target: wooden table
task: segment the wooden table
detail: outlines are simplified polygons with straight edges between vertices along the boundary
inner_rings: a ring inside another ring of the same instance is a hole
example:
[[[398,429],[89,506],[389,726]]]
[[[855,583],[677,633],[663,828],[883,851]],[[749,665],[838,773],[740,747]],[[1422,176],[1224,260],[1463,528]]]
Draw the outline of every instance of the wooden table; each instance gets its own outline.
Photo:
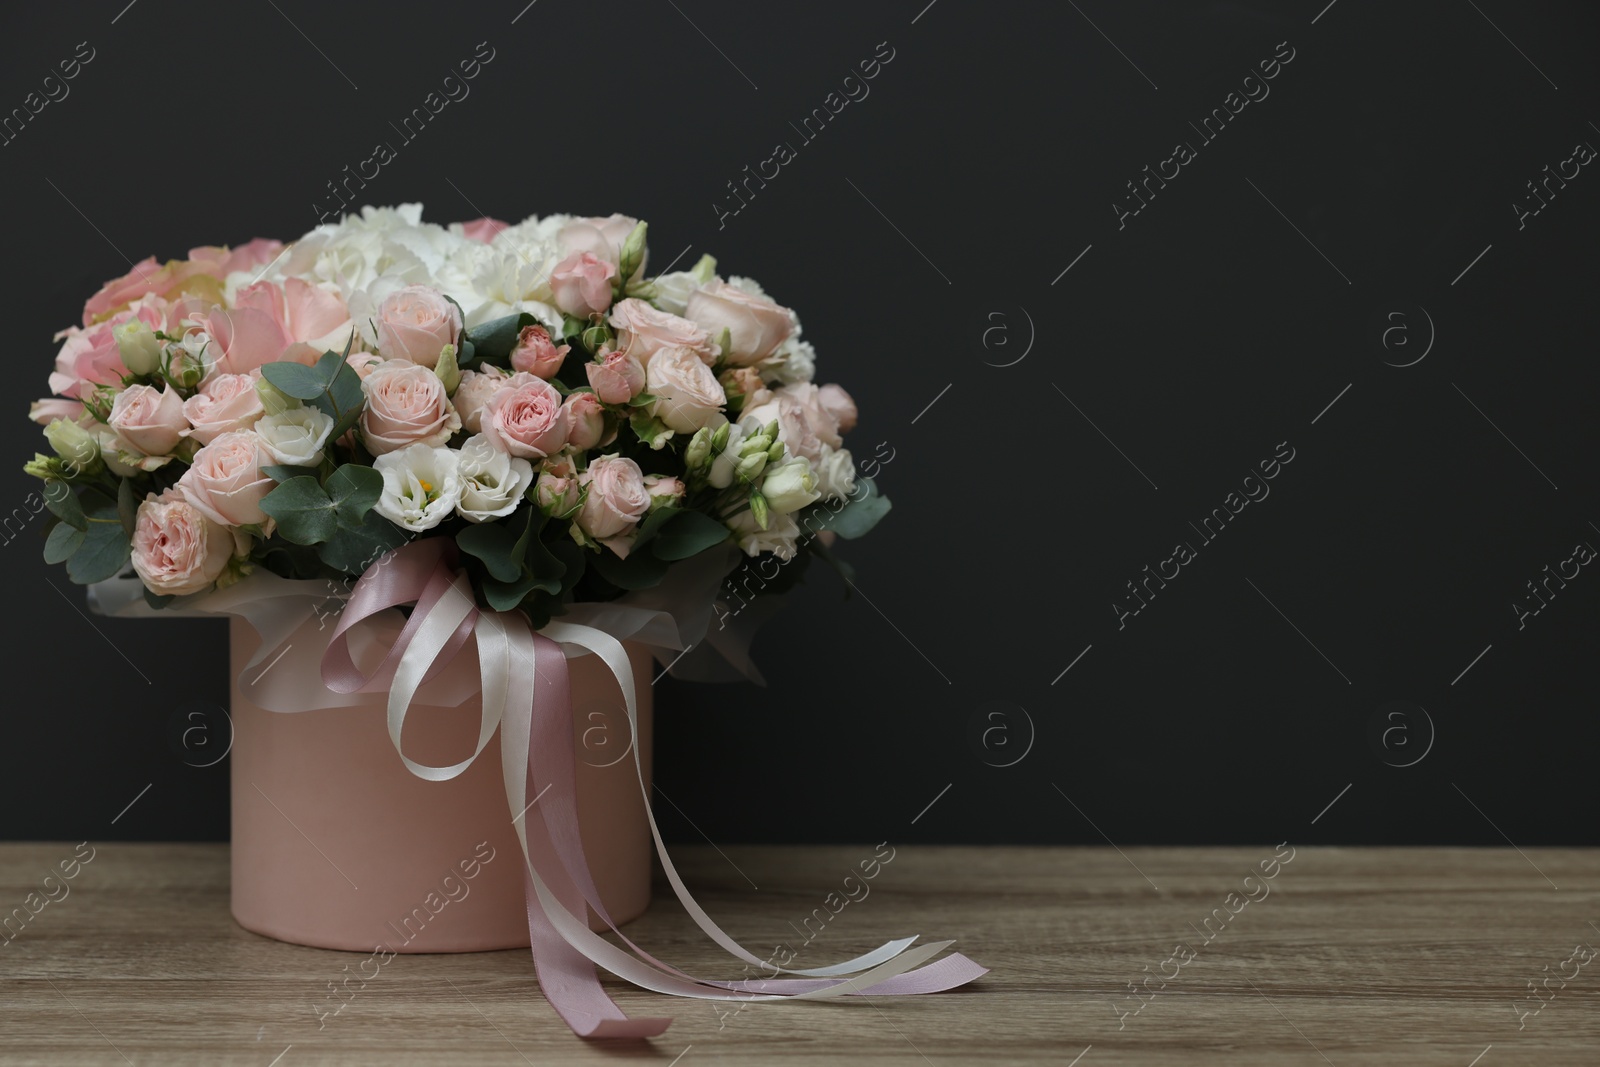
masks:
[[[994,972],[962,992],[910,998],[752,1005],[724,1019],[707,1003],[665,998],[609,983],[624,1011],[677,1017],[668,1033],[646,1044],[587,1044],[571,1036],[539,996],[527,952],[398,957],[321,1031],[312,1007],[346,963],[362,957],[286,945],[244,932],[229,919],[226,845],[103,845],[72,883],[71,895],[44,907],[12,941],[0,943],[0,1064],[182,1065],[445,1064],[497,1065],[656,1062],[663,1064],[978,1064],[1449,1065],[1600,1064],[1600,961],[1581,963],[1600,937],[1600,851],[1578,850],[1301,848],[1265,882],[1260,876],[1273,848],[1165,849],[901,847],[866,899],[844,908],[813,944],[818,958],[842,959],[906,932],[950,938]],[[723,847],[676,851],[696,895],[734,936],[753,946],[784,940],[870,847]],[[737,975],[668,899],[629,929],[635,940],[687,970]],[[10,912],[72,848],[53,844],[0,845],[0,911]],[[1544,978],[1548,993],[1529,1001],[1528,984]],[[1143,1000],[1129,989],[1149,976]]]

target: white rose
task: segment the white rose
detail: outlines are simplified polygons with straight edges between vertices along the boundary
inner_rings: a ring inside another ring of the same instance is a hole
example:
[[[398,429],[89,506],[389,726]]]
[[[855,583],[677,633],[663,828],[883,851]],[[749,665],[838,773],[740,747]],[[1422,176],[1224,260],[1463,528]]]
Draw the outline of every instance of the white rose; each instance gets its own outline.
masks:
[[[815,478],[809,461],[801,457],[796,457],[767,468],[760,492],[766,499],[772,512],[786,514],[797,511],[819,499]]]
[[[456,505],[456,513],[469,521],[477,523],[509,515],[520,504],[534,477],[534,471],[528,460],[514,457],[493,447],[482,434],[468,438],[458,453],[457,473],[460,481],[460,498]]]
[[[377,512],[406,529],[419,532],[435,527],[452,513],[461,497],[462,486],[458,470],[459,454],[451,449],[415,444],[378,456],[373,464],[383,477],[383,489],[375,508]]]
[[[655,290],[654,303],[662,310],[677,316],[684,316],[689,295],[700,286],[700,281],[690,271],[678,271],[653,278],[652,283]]]
[[[835,449],[824,446],[821,458],[813,469],[816,479],[816,487],[822,499],[831,501],[849,498],[853,490],[856,478],[853,457],[849,450],[841,448]]]
[[[760,365],[765,377],[775,377],[784,384],[808,383],[813,380],[815,373],[815,352],[811,343],[792,336],[782,343],[769,359]]]
[[[334,426],[334,420],[316,407],[300,406],[258,419],[253,428],[262,445],[276,463],[290,466],[311,467],[319,465],[324,459],[324,447]]]
[[[729,519],[728,524],[738,540],[740,547],[747,555],[755,556],[765,552],[771,552],[784,562],[790,560],[796,555],[796,545],[800,530],[794,519],[788,514],[768,513],[768,528],[764,530],[757,525],[753,512],[746,510]]]
[[[691,433],[718,420],[719,413],[726,403],[725,392],[710,370],[693,349],[681,346],[659,348],[651,357],[647,371],[647,391],[657,398],[655,413],[670,429],[681,433]]]

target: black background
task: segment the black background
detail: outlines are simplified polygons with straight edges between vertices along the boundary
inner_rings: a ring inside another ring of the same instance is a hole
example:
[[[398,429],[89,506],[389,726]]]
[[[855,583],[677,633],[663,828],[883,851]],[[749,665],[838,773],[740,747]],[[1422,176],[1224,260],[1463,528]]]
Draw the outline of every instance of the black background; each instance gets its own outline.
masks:
[[[971,841],[1592,843],[1599,579],[1588,567],[1520,630],[1512,602],[1583,540],[1597,545],[1593,246],[1600,182],[1589,166],[1520,230],[1513,203],[1582,141],[1598,144],[1593,8],[1561,3],[1037,3],[535,3],[412,4],[108,2],[11,11],[0,50],[0,110],[10,110],[85,39],[96,58],[0,155],[7,234],[3,272],[13,399],[3,513],[36,488],[17,469],[42,443],[24,416],[84,298],[139,257],[309,230],[327,189],[485,40],[496,58],[367,188],[370,203],[424,202],[430,220],[622,211],[650,221],[654,266],[708,252],[798,310],[819,354],[819,379],[843,382],[860,403],[859,455],[886,441],[895,456],[879,478],[895,510],[870,538],[846,546],[862,595],[819,567],[755,645],[770,687],[659,685],[660,813],[677,839]],[[0,838],[213,839],[227,836],[227,765],[192,768],[172,741],[173,718],[227,701],[223,624],[89,619],[63,572],[40,562],[37,518],[0,547],[9,607]],[[1296,457],[1211,545],[1190,530],[1283,441]],[[883,41],[895,58],[810,144],[792,129]],[[1283,43],[1295,57],[1210,145],[1190,130]],[[1112,604],[1184,539],[1201,550],[1122,630]],[[1199,155],[1120,230],[1114,204],[1181,139]],[[718,219],[727,184],[786,140],[798,154],[739,214]]]

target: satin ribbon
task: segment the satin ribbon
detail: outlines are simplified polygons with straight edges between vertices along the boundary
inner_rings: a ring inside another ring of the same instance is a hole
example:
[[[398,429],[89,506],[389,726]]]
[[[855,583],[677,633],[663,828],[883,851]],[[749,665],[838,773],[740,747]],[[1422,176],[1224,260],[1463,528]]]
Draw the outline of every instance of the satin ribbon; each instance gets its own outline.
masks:
[[[737,960],[791,977],[722,982],[695,976],[653,957],[621,931],[600,900],[578,834],[574,745],[567,657],[594,653],[612,671],[624,697],[632,737],[640,736],[632,665],[620,639],[598,627],[557,620],[536,633],[523,613],[481,611],[465,574],[456,569],[455,547],[441,538],[411,542],[359,580],[338,620],[321,662],[323,683],[332,692],[349,695],[387,691],[387,725],[393,746],[411,773],[430,781],[446,781],[467,770],[499,728],[506,797],[524,854],[527,916],[537,977],[545,996],[576,1034],[585,1038],[648,1037],[664,1032],[670,1017],[630,1018],[604,993],[596,965],[638,986],[671,995],[716,1001],[819,999],[850,995],[911,995],[949,990],[988,972],[958,952],[927,963],[954,942],[941,940],[914,946],[916,936],[893,940],[866,954],[828,966],[793,970],[761,960],[723,931],[694,899],[672,863],[654,817],[638,746],[632,748],[636,776],[658,855],[674,893],[702,931]],[[481,678],[481,714],[478,743],[472,757],[448,766],[425,765],[406,756],[401,741],[406,715],[419,688],[439,673],[471,640],[476,646]],[[361,672],[350,646],[356,627],[376,614],[405,605],[415,605],[401,632],[371,674]],[[588,928],[586,908],[593,910],[626,947],[622,949]]]

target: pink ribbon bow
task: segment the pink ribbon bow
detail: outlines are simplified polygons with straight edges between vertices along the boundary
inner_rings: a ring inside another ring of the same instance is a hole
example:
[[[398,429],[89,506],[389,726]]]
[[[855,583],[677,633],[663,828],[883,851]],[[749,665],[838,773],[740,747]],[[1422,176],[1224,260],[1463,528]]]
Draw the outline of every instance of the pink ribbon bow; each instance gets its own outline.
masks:
[[[577,1035],[587,1038],[643,1038],[663,1033],[672,1020],[665,1017],[629,1019],[601,988],[596,964],[639,986],[672,995],[719,1001],[819,999],[845,995],[910,995],[943,991],[970,982],[988,971],[957,952],[923,965],[953,942],[937,941],[913,947],[914,937],[893,940],[862,956],[822,968],[788,969],[761,960],[727,935],[694,900],[672,864],[654,818],[637,746],[632,753],[657,853],[674,892],[700,928],[736,959],[796,978],[720,981],[698,978],[653,957],[618,928],[601,901],[584,854],[577,824],[574,745],[565,645],[596,654],[609,666],[622,688],[634,737],[638,735],[632,666],[620,641],[597,628],[556,621],[536,633],[522,612],[485,612],[477,608],[468,578],[455,567],[455,547],[443,538],[414,541],[379,561],[362,576],[340,618],[321,664],[325,686],[339,693],[387,691],[390,740],[411,772],[429,780],[447,780],[467,769],[499,727],[509,811],[526,813],[525,796],[545,797],[533,816],[514,819],[524,851],[527,917],[537,977],[546,998]],[[440,672],[471,638],[477,642],[482,681],[482,719],[477,750],[466,760],[447,768],[416,764],[399,749],[404,717],[417,688]],[[416,605],[398,638],[372,675],[363,675],[350,656],[348,630],[378,612],[408,604]],[[593,910],[628,948],[622,949],[588,929],[586,908]]]

